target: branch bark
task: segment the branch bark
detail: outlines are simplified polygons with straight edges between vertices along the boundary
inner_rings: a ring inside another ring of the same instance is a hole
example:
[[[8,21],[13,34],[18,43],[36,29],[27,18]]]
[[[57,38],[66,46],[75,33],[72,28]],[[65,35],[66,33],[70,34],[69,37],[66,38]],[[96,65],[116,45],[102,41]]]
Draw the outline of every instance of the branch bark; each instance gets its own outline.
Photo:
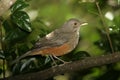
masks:
[[[11,6],[12,5],[14,4],[16,0],[0,0],[0,16],[2,16]]]
[[[18,75],[16,76],[12,76],[5,79],[7,80],[44,80],[54,76],[58,74],[60,74],[68,72],[79,71],[83,71],[83,70],[97,66],[101,66],[106,64],[115,63],[119,61],[120,61],[120,52],[116,52],[116,53],[105,55],[100,56],[96,57],[89,57],[82,60],[80,60],[73,62],[64,64],[57,66],[41,71],[32,73]],[[0,79],[0,80],[4,80],[2,79]]]

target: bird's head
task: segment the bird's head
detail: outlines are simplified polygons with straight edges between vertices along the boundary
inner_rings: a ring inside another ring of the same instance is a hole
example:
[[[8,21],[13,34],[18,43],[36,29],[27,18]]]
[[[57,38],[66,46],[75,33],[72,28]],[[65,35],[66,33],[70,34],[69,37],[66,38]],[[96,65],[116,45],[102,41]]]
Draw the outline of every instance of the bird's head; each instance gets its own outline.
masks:
[[[78,31],[79,32],[81,25],[82,25],[86,22],[82,22],[77,19],[73,18],[71,19],[70,19],[64,24],[62,28],[63,28],[65,32],[73,32]]]

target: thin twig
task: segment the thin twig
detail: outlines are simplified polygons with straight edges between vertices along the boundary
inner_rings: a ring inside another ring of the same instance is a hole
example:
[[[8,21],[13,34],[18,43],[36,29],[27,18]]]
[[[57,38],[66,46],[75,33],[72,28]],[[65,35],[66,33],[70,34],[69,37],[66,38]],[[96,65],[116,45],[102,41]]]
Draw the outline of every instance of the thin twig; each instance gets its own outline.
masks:
[[[114,51],[111,39],[109,33],[109,29],[105,26],[107,26],[105,23],[105,21],[102,13],[98,2],[96,2],[96,5],[98,9],[102,22],[105,29],[106,33],[110,46],[112,53],[114,53]]]
[[[0,42],[1,46],[0,44],[1,48],[1,49],[3,53],[3,43],[2,38],[3,40],[3,36],[2,32],[3,34],[2,29],[2,22],[0,18]],[[5,73],[6,75],[5,70],[5,59],[3,59],[3,77],[5,80]]]
[[[3,77],[5,80],[6,75],[5,77],[6,74],[5,69],[5,59],[3,59]]]
[[[15,0],[0,0],[0,16],[2,16],[5,12],[6,14],[6,11],[17,1]]]

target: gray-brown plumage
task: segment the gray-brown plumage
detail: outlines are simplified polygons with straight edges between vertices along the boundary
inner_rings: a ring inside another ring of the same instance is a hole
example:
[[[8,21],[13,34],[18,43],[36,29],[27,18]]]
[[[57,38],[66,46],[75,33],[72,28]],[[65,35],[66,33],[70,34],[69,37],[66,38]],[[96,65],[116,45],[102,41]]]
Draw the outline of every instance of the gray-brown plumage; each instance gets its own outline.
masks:
[[[32,49],[32,50],[29,51],[12,62],[12,64],[16,63],[17,62],[23,58],[27,56],[38,55],[48,55],[61,56],[68,53],[74,49],[78,43],[79,37],[79,32],[81,23],[82,24],[79,20],[75,19],[71,19],[69,20],[61,27],[60,28],[53,31],[44,37],[42,38],[37,42],[36,43]]]

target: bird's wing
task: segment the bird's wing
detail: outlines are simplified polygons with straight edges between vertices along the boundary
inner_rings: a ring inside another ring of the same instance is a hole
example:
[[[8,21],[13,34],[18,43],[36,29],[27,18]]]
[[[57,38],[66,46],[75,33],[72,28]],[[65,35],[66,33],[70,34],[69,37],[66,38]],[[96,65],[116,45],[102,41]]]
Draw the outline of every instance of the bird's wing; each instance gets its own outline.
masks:
[[[46,36],[42,38],[37,41],[32,49],[34,49],[41,48],[41,49],[55,47],[60,46],[68,41],[68,38],[67,40],[65,36],[60,34],[57,32],[56,31],[58,30],[55,31],[48,34],[50,36]]]
[[[34,49],[40,48],[43,49],[44,48],[55,47],[59,46],[65,43],[66,41],[67,43],[67,40],[63,40],[57,39],[59,40],[49,39],[51,40],[47,39],[42,39],[37,42],[36,43],[33,48]]]

